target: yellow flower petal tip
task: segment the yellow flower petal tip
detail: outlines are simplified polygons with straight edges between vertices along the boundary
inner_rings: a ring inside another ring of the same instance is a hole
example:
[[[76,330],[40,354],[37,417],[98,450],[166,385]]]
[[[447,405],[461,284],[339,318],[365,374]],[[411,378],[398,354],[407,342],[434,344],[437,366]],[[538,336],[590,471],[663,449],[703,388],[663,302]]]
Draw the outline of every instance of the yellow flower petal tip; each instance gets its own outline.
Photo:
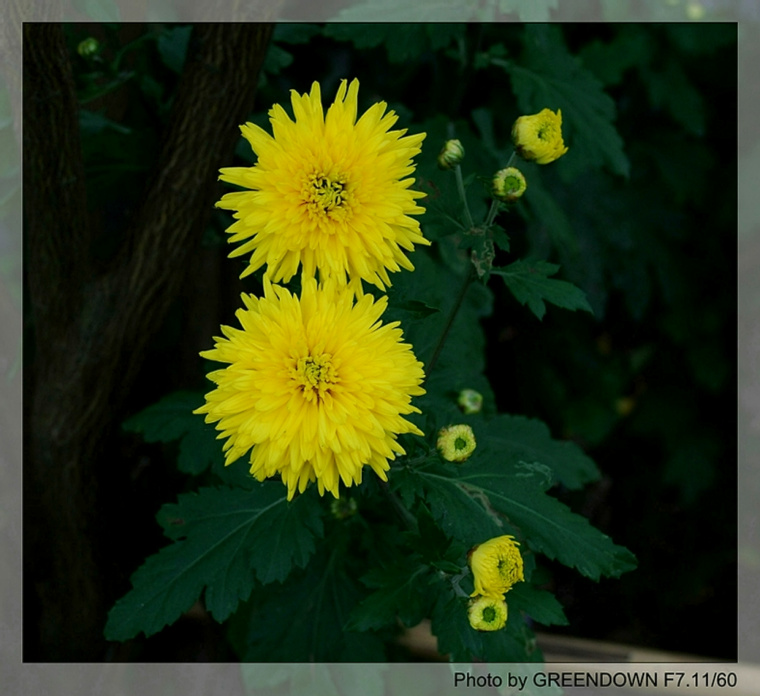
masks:
[[[294,119],[278,104],[269,111],[272,134],[249,122],[240,128],[258,158],[254,166],[222,168],[220,179],[246,189],[224,195],[216,206],[233,211],[236,222],[228,228],[229,242],[238,245],[230,256],[251,255],[244,276],[266,265],[271,282],[288,282],[300,269],[309,277],[345,279],[360,278],[383,289],[390,284],[389,272],[414,269],[405,252],[413,251],[415,245],[428,245],[416,217],[425,211],[416,202],[426,194],[413,190],[414,157],[420,153],[425,134],[406,135],[406,130],[391,130],[398,117],[379,101],[357,119],[359,82],[355,78],[349,85],[345,79],[340,83],[335,100],[324,114],[319,83],[314,83],[309,94],[290,93]]]
[[[439,432],[437,442],[437,447],[442,457],[448,461],[457,462],[463,462],[471,456],[476,447],[476,440],[472,429],[469,425],[463,424],[453,425],[443,428]]]
[[[265,282],[264,298],[243,294],[244,307],[235,314],[242,328],[222,327],[223,338],[217,338],[214,349],[201,353],[206,358],[227,364],[225,368],[211,372],[207,377],[216,385],[199,411],[220,430],[228,465],[250,451],[250,472],[259,481],[279,474],[288,491],[288,500],[315,480],[321,496],[327,491],[338,499],[340,482],[347,487],[361,483],[364,467],[369,466],[383,481],[394,457],[405,452],[396,439],[401,433],[423,433],[403,416],[419,411],[410,401],[422,393],[423,369],[396,323],[382,324],[381,317],[388,303],[385,297],[376,301],[368,294],[357,300],[351,287],[331,281],[318,285],[314,279],[304,279],[300,297],[277,285]]]
[[[497,599],[489,597],[479,597],[469,601],[468,612],[468,617],[471,627],[479,631],[494,631],[502,629],[506,624],[508,613],[507,603],[502,599]]]
[[[493,538],[475,547],[469,554],[468,561],[473,574],[474,582],[474,590],[471,596],[481,595],[496,599],[503,599],[504,595],[517,583],[524,580],[524,570],[523,561],[518,548],[519,544],[510,534]]]
[[[525,159],[541,164],[551,163],[568,152],[568,148],[564,145],[561,128],[562,124],[561,110],[555,112],[545,107],[539,114],[521,116],[515,122],[512,129],[512,140],[519,155]]]

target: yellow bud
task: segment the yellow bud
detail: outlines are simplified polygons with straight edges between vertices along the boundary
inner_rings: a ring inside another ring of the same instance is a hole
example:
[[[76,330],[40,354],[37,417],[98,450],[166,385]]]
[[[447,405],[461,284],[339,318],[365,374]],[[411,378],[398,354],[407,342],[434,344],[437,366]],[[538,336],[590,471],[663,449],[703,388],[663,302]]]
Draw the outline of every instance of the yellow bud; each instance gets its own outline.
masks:
[[[524,580],[524,567],[522,558],[518,548],[519,544],[511,535],[504,535],[489,540],[475,547],[468,555],[468,562],[472,571],[474,580],[474,591],[471,596],[480,595],[497,599],[503,599],[505,593],[509,591],[514,584]]]
[[[563,141],[561,128],[562,122],[560,109],[556,113],[546,108],[537,114],[520,116],[515,122],[512,129],[512,139],[518,153],[524,159],[534,161],[539,164],[547,164],[554,161],[565,154],[568,150]]]
[[[470,601],[468,609],[468,617],[471,627],[480,631],[494,631],[499,630],[506,625],[508,611],[506,603],[503,599],[497,599],[486,597],[479,597]]]
[[[474,434],[471,427],[465,424],[459,424],[442,428],[439,432],[437,442],[437,447],[442,457],[448,461],[458,462],[462,462],[469,458],[476,447],[476,442]]]
[[[508,167],[497,172],[494,176],[492,182],[492,192],[495,198],[502,201],[509,202],[513,202],[523,195],[527,187],[527,183],[523,174],[516,167]]]
[[[465,153],[464,147],[458,139],[452,139],[446,141],[442,149],[437,158],[437,162],[440,169],[450,169],[459,164],[463,160]]]

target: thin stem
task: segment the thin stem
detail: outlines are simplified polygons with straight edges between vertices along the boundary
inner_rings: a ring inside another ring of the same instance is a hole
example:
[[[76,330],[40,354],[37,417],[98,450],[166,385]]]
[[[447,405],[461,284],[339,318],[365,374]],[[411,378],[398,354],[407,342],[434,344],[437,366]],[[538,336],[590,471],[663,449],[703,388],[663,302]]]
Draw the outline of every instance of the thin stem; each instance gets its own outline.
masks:
[[[469,287],[474,277],[475,270],[473,265],[469,263],[469,268],[461,286],[453,306],[452,307],[443,330],[439,338],[431,358],[427,365],[426,373],[428,378],[432,371],[439,357],[448,334]]]
[[[500,202],[494,198],[491,203],[491,206],[488,213],[484,227],[487,231],[491,227],[498,212],[500,208]]]
[[[402,503],[396,494],[391,491],[387,482],[381,480],[379,483],[384,495],[404,523],[410,531],[417,531],[417,522],[415,518],[407,508]]]
[[[470,212],[464,187],[463,179],[461,169],[461,167],[458,163],[454,168],[456,179],[458,192],[463,205],[468,229],[472,229],[474,226],[474,222]]]

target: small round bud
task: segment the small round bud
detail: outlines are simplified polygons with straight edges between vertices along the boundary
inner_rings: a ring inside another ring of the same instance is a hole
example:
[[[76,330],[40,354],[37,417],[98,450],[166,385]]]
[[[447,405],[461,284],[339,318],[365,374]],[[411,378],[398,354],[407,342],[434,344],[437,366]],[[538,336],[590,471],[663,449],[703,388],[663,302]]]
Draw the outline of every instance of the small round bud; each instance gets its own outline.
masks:
[[[355,498],[339,498],[331,501],[331,513],[334,518],[338,520],[344,520],[351,517],[357,513],[357,504]]]
[[[498,599],[486,597],[479,597],[469,602],[468,613],[468,617],[471,627],[479,631],[494,631],[502,629],[505,625],[507,620],[508,611],[506,602],[502,599]]]
[[[478,413],[481,411],[483,402],[483,395],[472,389],[464,389],[459,394],[457,403],[464,413],[469,415]]]
[[[446,141],[437,159],[438,167],[444,170],[450,169],[461,163],[465,154],[464,148],[458,139],[452,139]]]
[[[507,202],[513,202],[522,196],[527,187],[527,183],[523,174],[516,167],[508,167],[497,172],[494,176],[492,182],[492,195],[499,200]]]
[[[568,150],[563,141],[561,127],[562,123],[561,110],[556,113],[546,108],[537,114],[520,116],[515,122],[512,129],[512,140],[519,155],[525,159],[533,161],[539,164],[547,164],[554,161],[565,154]]]
[[[77,47],[77,51],[80,56],[87,58],[94,56],[100,49],[99,43],[94,37],[90,37],[80,42]]]
[[[448,461],[458,462],[462,462],[469,458],[476,447],[476,442],[474,434],[471,427],[465,424],[459,424],[442,428],[439,432],[437,442],[437,447],[443,458]]]

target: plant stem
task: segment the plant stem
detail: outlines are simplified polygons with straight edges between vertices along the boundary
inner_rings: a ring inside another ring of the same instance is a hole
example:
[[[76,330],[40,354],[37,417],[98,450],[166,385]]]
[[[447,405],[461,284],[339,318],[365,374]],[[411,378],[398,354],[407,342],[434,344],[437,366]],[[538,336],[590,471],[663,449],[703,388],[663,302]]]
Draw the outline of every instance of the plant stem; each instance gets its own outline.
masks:
[[[404,523],[410,531],[417,531],[417,522],[415,518],[407,508],[402,503],[396,494],[391,491],[387,482],[381,480],[379,483],[384,495]]]
[[[458,192],[463,205],[465,215],[468,229],[472,229],[474,226],[474,222],[469,208],[465,191],[461,169],[461,167],[458,163],[454,168],[456,179]]]
[[[475,269],[473,265],[469,263],[467,273],[460,287],[458,294],[447,318],[446,323],[437,343],[426,369],[426,379],[430,375],[437,362],[448,334],[459,309],[461,306],[467,291],[474,277]]]

